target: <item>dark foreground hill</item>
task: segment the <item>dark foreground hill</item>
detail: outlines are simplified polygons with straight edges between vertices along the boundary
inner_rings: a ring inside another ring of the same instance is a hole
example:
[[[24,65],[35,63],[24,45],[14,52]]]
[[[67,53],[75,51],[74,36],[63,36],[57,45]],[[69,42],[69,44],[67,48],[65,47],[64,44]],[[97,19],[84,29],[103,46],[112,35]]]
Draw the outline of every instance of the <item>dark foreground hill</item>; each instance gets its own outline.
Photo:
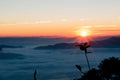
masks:
[[[120,48],[120,37],[111,37],[111,38],[103,40],[97,41],[91,41],[89,42],[92,47],[95,48]],[[59,43],[57,44],[44,46],[40,46],[33,48],[38,50],[45,49],[70,49],[77,48],[76,45],[76,43]]]

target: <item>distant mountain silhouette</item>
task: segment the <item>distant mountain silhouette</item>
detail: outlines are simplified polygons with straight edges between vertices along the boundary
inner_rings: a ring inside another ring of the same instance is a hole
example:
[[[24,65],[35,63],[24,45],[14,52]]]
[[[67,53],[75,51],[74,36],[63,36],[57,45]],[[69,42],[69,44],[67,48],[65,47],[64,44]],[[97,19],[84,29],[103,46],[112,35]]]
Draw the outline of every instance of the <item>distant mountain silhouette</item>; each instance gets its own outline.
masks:
[[[105,48],[120,48],[120,37],[112,37],[104,40],[98,41],[91,41],[90,43],[92,47]]]
[[[0,45],[0,50],[3,48],[22,48],[22,46],[17,46],[5,45]]]
[[[104,40],[96,41],[91,41],[89,42],[93,48],[120,48],[120,37],[112,37]],[[76,45],[76,43],[59,43],[57,44],[44,46],[40,46],[33,48],[38,50],[47,49],[69,49],[78,48],[74,45]]]
[[[73,43],[60,43],[53,45],[41,46],[34,48],[35,49],[68,49],[75,48],[75,44]]]

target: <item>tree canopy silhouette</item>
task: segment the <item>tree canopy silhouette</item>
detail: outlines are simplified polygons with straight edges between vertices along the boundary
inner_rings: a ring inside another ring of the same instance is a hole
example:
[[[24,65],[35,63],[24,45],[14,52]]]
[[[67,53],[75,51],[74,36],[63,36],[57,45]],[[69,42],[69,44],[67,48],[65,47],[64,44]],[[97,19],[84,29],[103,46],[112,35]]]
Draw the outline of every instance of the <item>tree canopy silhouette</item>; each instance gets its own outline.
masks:
[[[98,67],[99,67],[100,71],[102,76],[108,80],[110,79],[119,77],[120,80],[120,62],[119,58],[111,57],[111,58],[103,60]]]
[[[96,69],[94,68],[85,73],[84,74],[81,78],[75,80],[120,80],[120,59],[119,58],[111,57],[102,61],[101,62],[98,66],[98,69]]]

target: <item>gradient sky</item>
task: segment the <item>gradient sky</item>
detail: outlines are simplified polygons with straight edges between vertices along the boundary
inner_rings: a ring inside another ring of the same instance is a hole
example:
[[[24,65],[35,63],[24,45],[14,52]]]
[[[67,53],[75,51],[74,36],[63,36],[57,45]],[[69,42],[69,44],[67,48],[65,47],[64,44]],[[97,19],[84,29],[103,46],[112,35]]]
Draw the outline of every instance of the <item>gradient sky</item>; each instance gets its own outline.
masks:
[[[82,29],[88,29],[91,33],[91,35],[99,36],[104,35],[120,35],[120,0],[0,0],[0,36],[70,36],[77,36],[76,33],[76,31],[80,31]]]

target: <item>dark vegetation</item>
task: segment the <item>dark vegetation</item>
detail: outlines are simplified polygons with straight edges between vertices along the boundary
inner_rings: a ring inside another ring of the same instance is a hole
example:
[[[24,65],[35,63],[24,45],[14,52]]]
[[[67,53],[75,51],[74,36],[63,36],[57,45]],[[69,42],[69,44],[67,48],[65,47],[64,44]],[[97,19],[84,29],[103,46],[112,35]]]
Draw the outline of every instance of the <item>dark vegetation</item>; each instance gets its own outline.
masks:
[[[80,49],[80,50],[84,51],[84,52],[88,66],[89,71],[84,73],[82,70],[82,67],[78,65],[76,65],[76,68],[79,69],[79,70],[83,75],[81,78],[77,79],[74,80],[120,80],[120,59],[119,58],[111,57],[102,61],[101,62],[98,66],[98,69],[92,68],[91,70],[89,63],[89,61],[87,55],[88,51],[86,50],[90,47],[91,47],[90,43],[86,42],[83,43],[78,45]],[[113,39],[112,41],[114,41]]]
[[[76,80],[120,80],[120,59],[119,58],[111,57],[109,58],[104,60],[98,65],[98,69],[93,68],[88,71],[89,72],[84,73],[82,77],[78,79],[73,79]]]

